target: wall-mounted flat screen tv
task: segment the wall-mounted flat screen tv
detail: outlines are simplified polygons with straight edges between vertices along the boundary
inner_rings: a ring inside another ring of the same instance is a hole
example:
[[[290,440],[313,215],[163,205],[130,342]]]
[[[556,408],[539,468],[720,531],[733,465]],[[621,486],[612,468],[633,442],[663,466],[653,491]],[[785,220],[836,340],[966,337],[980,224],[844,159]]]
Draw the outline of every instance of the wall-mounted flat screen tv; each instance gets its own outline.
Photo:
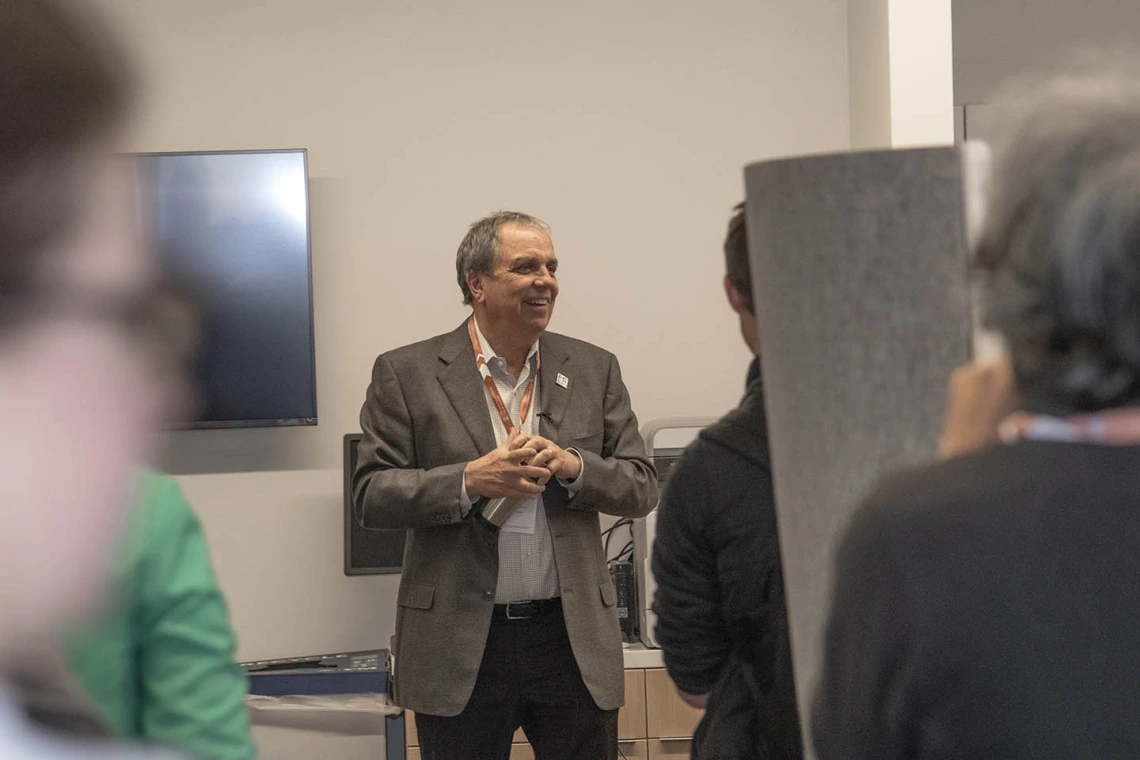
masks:
[[[141,222],[156,245],[167,275],[176,287],[185,282],[196,301],[201,320],[201,349],[193,367],[200,398],[198,418],[187,423],[188,427],[208,428],[313,425],[317,422],[309,208],[306,153],[305,149],[137,154]]]

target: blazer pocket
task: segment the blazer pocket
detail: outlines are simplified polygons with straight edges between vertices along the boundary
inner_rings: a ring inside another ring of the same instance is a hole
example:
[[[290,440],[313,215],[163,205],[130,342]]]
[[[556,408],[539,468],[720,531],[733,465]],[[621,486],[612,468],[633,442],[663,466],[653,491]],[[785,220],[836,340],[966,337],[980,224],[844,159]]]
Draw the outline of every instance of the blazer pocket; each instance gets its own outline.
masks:
[[[603,442],[604,432],[600,432],[590,435],[572,438],[566,448],[578,449],[580,451],[588,451],[595,454],[600,455]]]
[[[599,584],[600,595],[604,606],[609,607],[615,606],[617,601],[616,592],[611,579],[607,579]]]
[[[398,604],[403,607],[425,610],[429,609],[433,606],[435,586],[431,585],[412,583],[403,583],[399,591]]]

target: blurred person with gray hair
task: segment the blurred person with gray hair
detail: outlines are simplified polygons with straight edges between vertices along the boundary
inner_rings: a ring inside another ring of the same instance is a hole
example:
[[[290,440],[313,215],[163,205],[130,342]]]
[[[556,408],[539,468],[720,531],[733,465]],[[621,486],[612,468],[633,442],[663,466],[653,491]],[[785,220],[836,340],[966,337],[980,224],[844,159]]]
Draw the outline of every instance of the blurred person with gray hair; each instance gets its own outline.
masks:
[[[1140,746],[1140,627],[1140,569],[1135,560],[1140,534],[1140,77],[1101,68],[1056,77],[1017,100],[996,154],[989,209],[976,255],[989,283],[988,320],[1009,346],[1007,360],[964,367],[952,378],[942,463],[888,479],[860,508],[841,545],[812,732],[820,759],[1134,757]]]
[[[72,5],[48,0],[5,0],[0,3],[0,420],[0,504],[4,525],[0,567],[0,673],[15,673],[22,653],[53,637],[99,604],[104,567],[125,526],[138,463],[149,456],[175,386],[155,292],[153,262],[145,254],[134,223],[132,172],[117,150],[131,98],[127,68],[97,22]],[[0,756],[18,758],[133,757],[137,753],[115,744],[66,740],[35,729],[18,703],[10,678],[0,678]],[[24,675],[51,680],[59,670],[43,668]]]
[[[615,356],[595,346],[547,331],[559,293],[558,262],[547,225],[527,213],[499,212],[473,223],[459,247],[456,258],[458,285],[472,313],[455,331],[379,355],[361,414],[363,437],[353,484],[356,514],[365,528],[409,530],[396,617],[394,690],[398,705],[413,710],[424,760],[507,760],[514,733],[521,725],[539,760],[617,758],[617,711],[624,699],[623,656],[614,590],[601,543],[599,514],[642,517],[656,505],[656,482]]]

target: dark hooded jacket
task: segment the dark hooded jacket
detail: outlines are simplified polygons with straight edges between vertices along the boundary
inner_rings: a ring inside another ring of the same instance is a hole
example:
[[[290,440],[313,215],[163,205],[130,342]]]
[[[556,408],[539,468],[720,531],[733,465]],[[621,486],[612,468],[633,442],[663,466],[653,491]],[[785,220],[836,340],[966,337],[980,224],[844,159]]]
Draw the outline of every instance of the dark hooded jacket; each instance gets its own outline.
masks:
[[[670,675],[680,689],[694,695],[708,694],[708,709],[695,735],[692,756],[701,760],[756,759],[801,760],[803,752],[795,694],[759,360],[750,367],[746,393],[739,407],[699,434],[672,472],[660,503],[652,563],[657,589],[654,606],[657,617],[656,634]]]

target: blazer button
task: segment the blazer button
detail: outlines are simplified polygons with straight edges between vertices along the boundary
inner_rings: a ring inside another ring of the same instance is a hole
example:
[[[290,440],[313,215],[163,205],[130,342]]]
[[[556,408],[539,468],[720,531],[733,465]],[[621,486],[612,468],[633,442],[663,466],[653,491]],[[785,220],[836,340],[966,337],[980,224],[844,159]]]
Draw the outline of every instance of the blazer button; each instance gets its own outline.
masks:
[[[483,592],[483,596],[484,600],[490,601],[494,599],[494,592],[489,590]]]

